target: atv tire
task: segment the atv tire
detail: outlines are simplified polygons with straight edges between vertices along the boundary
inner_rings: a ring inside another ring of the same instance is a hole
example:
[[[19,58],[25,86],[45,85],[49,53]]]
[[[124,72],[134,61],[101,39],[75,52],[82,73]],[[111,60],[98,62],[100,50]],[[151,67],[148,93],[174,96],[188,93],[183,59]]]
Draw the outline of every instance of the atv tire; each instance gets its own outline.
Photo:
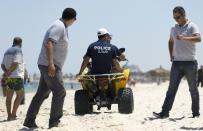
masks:
[[[77,90],[75,93],[75,100],[74,98],[75,106],[75,114],[80,115],[82,115],[92,113],[93,109],[93,105],[91,103],[90,105],[89,95],[88,97],[88,92],[85,90]]]
[[[128,114],[133,112],[134,108],[134,104],[133,93],[131,88],[123,88],[119,90],[118,99],[118,111],[123,114]]]

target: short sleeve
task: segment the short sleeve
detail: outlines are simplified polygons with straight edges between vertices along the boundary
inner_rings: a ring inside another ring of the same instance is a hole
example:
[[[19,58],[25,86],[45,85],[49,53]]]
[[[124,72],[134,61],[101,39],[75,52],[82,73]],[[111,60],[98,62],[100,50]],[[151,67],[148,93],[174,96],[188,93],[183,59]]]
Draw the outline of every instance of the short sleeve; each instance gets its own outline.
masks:
[[[191,27],[192,29],[192,33],[193,35],[197,33],[200,33],[199,29],[197,25],[193,23]]]
[[[48,38],[52,40],[56,43],[58,42],[64,33],[64,28],[60,26],[55,25],[51,27],[48,34]]]
[[[112,59],[116,59],[117,54],[115,48],[113,48],[112,53]]]
[[[13,62],[18,63],[22,63],[23,61],[23,57],[22,50],[16,50],[15,54],[13,56]]]
[[[173,26],[170,30],[170,38],[172,38],[173,34],[174,27]]]
[[[116,56],[120,56],[121,54],[121,53],[117,47],[115,46],[114,45],[115,48]]]
[[[6,64],[5,61],[6,63],[5,58],[5,54],[4,56],[1,64],[5,65]]]
[[[85,55],[85,56],[90,57],[92,57],[91,50],[91,46],[89,46]]]

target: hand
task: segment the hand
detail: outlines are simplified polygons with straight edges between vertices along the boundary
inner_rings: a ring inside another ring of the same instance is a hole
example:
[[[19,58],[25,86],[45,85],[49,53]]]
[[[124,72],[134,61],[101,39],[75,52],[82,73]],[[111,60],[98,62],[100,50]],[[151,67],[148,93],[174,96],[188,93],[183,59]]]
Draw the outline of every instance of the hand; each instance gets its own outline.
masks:
[[[119,58],[121,61],[125,61],[126,59],[125,55],[123,54],[121,54]]]
[[[123,73],[124,69],[120,68],[122,69],[116,70],[120,73]]]
[[[11,75],[11,73],[8,69],[5,73],[4,71],[3,77],[6,78]]]
[[[52,64],[48,66],[48,74],[50,77],[54,77],[56,73],[56,69],[54,64]]]
[[[179,40],[184,40],[185,38],[185,36],[181,35],[177,35],[176,39],[177,38]]]
[[[7,74],[5,73],[4,72],[2,76],[4,77],[2,78],[5,78],[7,77]]]
[[[170,59],[170,60],[172,63],[174,59],[175,58],[171,56]]]
[[[77,75],[76,73],[76,79],[78,79],[81,74],[82,73],[78,73]]]

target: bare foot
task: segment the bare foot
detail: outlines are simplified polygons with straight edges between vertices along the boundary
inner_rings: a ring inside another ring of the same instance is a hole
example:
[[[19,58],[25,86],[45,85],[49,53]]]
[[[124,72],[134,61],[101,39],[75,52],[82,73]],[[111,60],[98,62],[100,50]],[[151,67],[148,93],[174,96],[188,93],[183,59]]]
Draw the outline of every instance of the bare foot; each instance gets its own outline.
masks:
[[[12,116],[8,116],[7,121],[12,121],[17,119],[17,116],[15,115],[10,115]]]
[[[11,116],[8,116],[7,119],[7,121],[11,121]]]

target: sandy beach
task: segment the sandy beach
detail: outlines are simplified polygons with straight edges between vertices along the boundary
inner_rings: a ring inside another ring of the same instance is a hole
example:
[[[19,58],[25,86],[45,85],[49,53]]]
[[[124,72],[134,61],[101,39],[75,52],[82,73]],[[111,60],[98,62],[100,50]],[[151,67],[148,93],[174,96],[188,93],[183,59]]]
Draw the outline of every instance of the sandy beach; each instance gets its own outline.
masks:
[[[94,113],[82,116],[76,116],[74,113],[74,90],[68,90],[65,102],[64,109],[64,115],[61,120],[60,127],[49,129],[55,131],[118,131],[172,131],[203,130],[203,116],[200,116],[200,118],[191,118],[191,101],[188,86],[186,81],[182,81],[178,92],[176,98],[173,108],[170,114],[170,118],[164,119],[165,120],[155,119],[152,115],[152,111],[160,112],[161,108],[165,95],[168,86],[168,82],[164,83],[159,86],[155,84],[137,84],[136,87],[133,87],[135,107],[133,114],[119,114],[117,110],[117,105],[113,105],[111,111],[107,111],[104,107],[101,111],[97,111],[95,106],[94,109]],[[0,104],[1,102],[0,111],[0,131],[8,131],[29,130],[22,126],[27,110],[34,93],[30,93],[26,95],[26,104],[19,107],[18,114],[18,119],[14,121],[9,122],[5,121],[7,117],[5,104],[5,98],[0,97]],[[50,111],[51,95],[49,97],[43,104],[36,120],[36,124],[40,127],[35,131],[48,130],[48,125],[49,115]],[[203,89],[199,88],[200,96],[201,100],[203,93]],[[201,107],[203,106],[202,102],[201,102]],[[202,113],[202,111],[199,112]]]

